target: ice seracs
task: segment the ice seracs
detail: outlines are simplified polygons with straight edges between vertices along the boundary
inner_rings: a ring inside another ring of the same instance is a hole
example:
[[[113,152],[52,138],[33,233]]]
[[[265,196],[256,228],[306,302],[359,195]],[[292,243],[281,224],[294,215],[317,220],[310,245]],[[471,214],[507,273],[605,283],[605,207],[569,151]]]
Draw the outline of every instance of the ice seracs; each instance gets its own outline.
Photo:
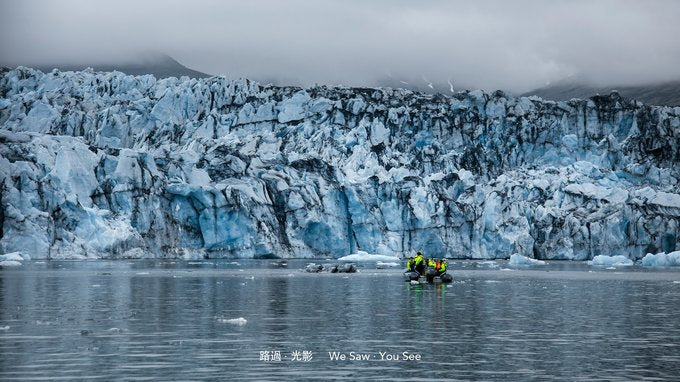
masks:
[[[34,258],[146,257],[341,257],[362,252],[399,258],[421,251],[433,257],[506,259],[515,254],[530,258],[587,260],[617,252],[637,261],[649,252],[670,252],[680,248],[680,166],[680,108],[647,106],[613,95],[563,102],[511,97],[501,92],[462,92],[446,96],[383,88],[308,88],[263,86],[249,80],[168,78],[87,71],[45,73],[24,67],[0,71],[0,253],[22,251]]]

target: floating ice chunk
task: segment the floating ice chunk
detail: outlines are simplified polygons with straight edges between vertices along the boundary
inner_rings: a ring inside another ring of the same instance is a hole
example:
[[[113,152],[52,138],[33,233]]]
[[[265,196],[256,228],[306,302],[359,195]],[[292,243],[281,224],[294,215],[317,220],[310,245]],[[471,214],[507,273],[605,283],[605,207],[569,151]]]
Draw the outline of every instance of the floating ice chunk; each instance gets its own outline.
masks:
[[[394,262],[398,262],[399,258],[391,256],[372,254],[362,251],[357,251],[357,253],[341,257],[337,260],[344,261],[371,261]]]
[[[546,264],[545,261],[534,259],[524,256],[517,254],[516,254],[511,255],[511,256],[508,264],[512,266],[523,266],[538,265],[542,265]]]
[[[229,319],[221,318],[217,320],[221,323],[225,323],[234,325],[241,326],[245,325],[247,322],[246,318],[240,317],[238,318]]]
[[[648,253],[642,260],[642,265],[646,267],[659,267],[680,266],[680,251],[676,251],[667,254],[662,252],[663,253],[654,254]]]
[[[20,262],[24,260],[24,258],[20,252],[11,252],[13,253],[9,253],[2,255],[0,255],[0,261],[15,261]]]
[[[323,269],[323,265],[314,263],[309,263],[311,264],[307,264],[307,266],[303,269],[307,272],[315,273],[317,272],[321,272]]]
[[[0,267],[6,267],[21,266],[22,264],[21,262],[12,260],[8,260],[4,261],[0,261]]]
[[[0,329],[0,331],[6,331],[10,329],[10,326],[1,326]]]
[[[378,261],[375,265],[379,268],[393,267],[397,267],[400,265],[396,262],[386,262]]]
[[[615,266],[633,266],[633,261],[625,256],[621,255],[612,256],[600,255],[596,255],[592,260],[587,263],[594,266],[606,266],[610,267]]]
[[[116,327],[111,327],[113,328],[108,329],[108,332],[115,333],[117,333],[121,332],[121,329]]]

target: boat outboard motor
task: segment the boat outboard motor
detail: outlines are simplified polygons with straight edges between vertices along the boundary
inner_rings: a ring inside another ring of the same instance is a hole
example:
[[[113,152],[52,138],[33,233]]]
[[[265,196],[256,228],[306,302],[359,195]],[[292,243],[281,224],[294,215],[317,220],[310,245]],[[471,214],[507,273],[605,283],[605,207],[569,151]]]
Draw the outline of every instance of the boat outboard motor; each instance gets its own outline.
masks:
[[[428,267],[425,273],[427,280],[428,283],[432,283],[433,282],[434,278],[437,274],[436,270],[432,267]]]

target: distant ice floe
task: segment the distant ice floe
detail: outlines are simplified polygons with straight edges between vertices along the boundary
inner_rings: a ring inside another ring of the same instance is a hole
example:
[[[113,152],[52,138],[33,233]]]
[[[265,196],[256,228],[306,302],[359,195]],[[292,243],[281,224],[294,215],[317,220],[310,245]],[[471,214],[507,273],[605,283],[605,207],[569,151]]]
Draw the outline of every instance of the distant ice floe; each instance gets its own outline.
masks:
[[[399,263],[395,262],[389,262],[377,261],[376,265],[378,269],[379,268],[399,267]]]
[[[657,254],[653,254],[649,253],[642,259],[642,265],[646,267],[661,267],[680,266],[680,251],[675,251],[667,254],[662,252]]]
[[[479,265],[485,265],[491,268],[496,268],[500,265],[493,261],[483,261],[479,263],[481,264]]]
[[[362,251],[357,251],[357,253],[345,256],[338,258],[338,260],[343,261],[352,261],[363,262],[370,261],[393,262],[397,262],[401,260],[397,257],[382,255],[372,254]]]
[[[240,318],[227,319],[223,318],[220,318],[217,320],[221,323],[231,324],[233,325],[242,326],[247,324],[247,320],[242,317],[238,317]]]
[[[333,273],[353,273],[357,272],[357,268],[355,264],[351,263],[337,264],[323,264],[309,263],[303,270],[310,273],[318,273],[323,271]]]
[[[617,266],[630,266],[634,265],[634,261],[623,255],[608,256],[604,255],[596,255],[592,260],[588,262],[589,265],[598,266],[604,266],[608,267]]]
[[[511,255],[511,256],[508,264],[512,266],[522,266],[541,265],[545,265],[546,263],[545,261],[534,259],[524,256],[517,254],[516,254]]]

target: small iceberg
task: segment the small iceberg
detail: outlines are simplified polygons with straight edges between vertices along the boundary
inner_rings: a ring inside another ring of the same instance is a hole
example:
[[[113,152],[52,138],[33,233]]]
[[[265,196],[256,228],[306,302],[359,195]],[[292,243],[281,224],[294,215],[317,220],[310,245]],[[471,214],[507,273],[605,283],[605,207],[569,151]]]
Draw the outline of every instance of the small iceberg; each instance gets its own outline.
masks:
[[[535,259],[524,256],[517,254],[515,254],[511,255],[508,265],[513,266],[521,266],[542,265],[546,265],[545,261]]]
[[[26,260],[30,260],[30,257],[20,252],[14,252],[0,255],[0,268],[22,266],[22,261]]]
[[[9,253],[2,255],[0,255],[0,261],[15,261],[20,262],[26,260],[31,260],[29,259],[31,258],[26,255],[24,255],[20,252],[11,252],[13,253]]]
[[[600,255],[596,255],[592,260],[588,262],[589,265],[598,266],[614,267],[617,266],[631,266],[635,263],[630,259],[625,256],[621,255],[612,256]]]
[[[387,268],[392,267],[398,267],[399,265],[399,263],[395,262],[387,262],[379,261],[376,263],[376,267],[379,269]]]
[[[378,262],[376,261],[387,262],[399,262],[400,260],[399,258],[392,256],[379,255],[375,254],[370,254],[366,252],[362,251],[357,251],[357,253],[345,256],[338,258],[338,260],[343,261],[353,261],[360,262],[373,261]]]
[[[680,266],[680,251],[675,251],[667,254],[663,252],[657,254],[653,254],[649,253],[642,259],[642,265],[646,267],[661,267]]]

